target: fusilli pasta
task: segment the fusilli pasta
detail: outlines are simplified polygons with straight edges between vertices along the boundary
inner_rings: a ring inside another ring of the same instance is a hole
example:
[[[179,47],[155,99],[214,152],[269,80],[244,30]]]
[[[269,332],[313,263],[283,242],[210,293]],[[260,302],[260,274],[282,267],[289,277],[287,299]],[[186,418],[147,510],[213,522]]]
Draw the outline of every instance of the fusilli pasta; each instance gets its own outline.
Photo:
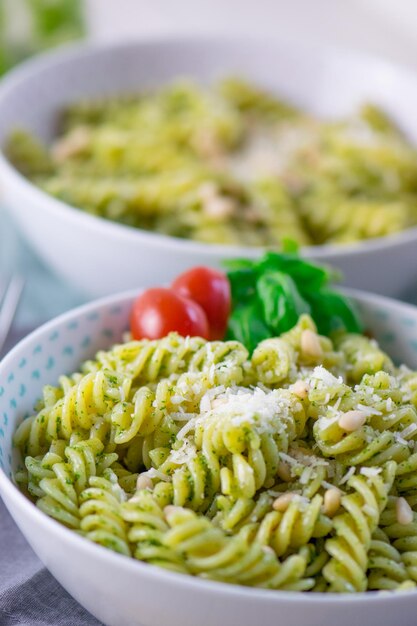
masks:
[[[98,353],[95,359],[82,364],[78,373],[60,378],[58,386],[46,386],[33,416],[22,421],[14,437],[24,461],[15,477],[40,510],[97,544],[152,565],[203,578],[264,588],[320,592],[390,591],[412,589],[417,582],[417,430],[416,373],[395,365],[373,340],[363,336],[337,332],[333,340],[319,335],[311,318],[304,314],[292,330],[261,342],[250,357],[242,344],[170,335],[161,340],[128,342]]]

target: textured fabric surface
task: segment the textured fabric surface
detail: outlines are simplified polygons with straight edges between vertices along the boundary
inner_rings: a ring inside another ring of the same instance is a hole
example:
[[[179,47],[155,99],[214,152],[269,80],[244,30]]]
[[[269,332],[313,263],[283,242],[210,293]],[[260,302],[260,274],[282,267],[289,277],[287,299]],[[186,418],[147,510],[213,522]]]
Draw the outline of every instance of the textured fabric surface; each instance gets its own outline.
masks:
[[[0,499],[0,626],[101,626],[99,622],[82,608],[76,601],[72,599],[45,568],[36,556],[14,523]]]

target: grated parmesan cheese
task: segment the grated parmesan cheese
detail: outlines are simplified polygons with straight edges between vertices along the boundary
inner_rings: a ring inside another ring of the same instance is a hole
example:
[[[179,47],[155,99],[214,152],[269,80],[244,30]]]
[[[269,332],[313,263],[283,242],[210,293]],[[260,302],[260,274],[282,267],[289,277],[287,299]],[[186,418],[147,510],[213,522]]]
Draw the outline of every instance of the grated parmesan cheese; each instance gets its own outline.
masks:
[[[417,429],[417,424],[413,423],[414,424],[411,424],[402,431],[401,432],[401,436],[404,438],[406,438],[414,433]]]
[[[178,411],[180,412],[174,412],[170,414],[170,417],[175,421],[188,421],[197,417],[198,414],[194,413],[189,413],[182,411]]]
[[[142,476],[147,476],[152,479],[157,478],[165,482],[171,482],[172,478],[168,475],[160,471],[155,468],[150,468],[150,469],[146,471],[141,473]]]
[[[186,401],[186,399],[185,397],[178,394],[173,396],[172,395],[171,400],[172,404],[181,404],[181,403]]]
[[[323,480],[321,483],[322,486],[326,489],[335,489],[335,485],[328,482],[329,481]]]
[[[324,389],[327,387],[334,387],[332,386],[343,384],[343,379],[342,376],[336,377],[329,371],[324,367],[320,365],[315,367],[312,373],[310,374],[308,382],[316,389]]]
[[[362,467],[360,470],[360,474],[361,474],[367,477],[372,477],[376,476],[381,473],[382,469],[379,467]]]
[[[177,434],[177,440],[182,441],[188,433],[194,429],[197,424],[197,422],[198,418],[193,418],[188,421],[180,430]]]
[[[339,483],[341,485],[348,482],[348,481],[355,473],[355,467],[350,467],[348,471],[346,473],[341,479]]]
[[[297,460],[286,453],[280,452],[279,456],[281,460],[282,460],[290,464],[291,465],[297,465],[299,464]]]
[[[300,483],[304,485],[308,483],[308,482],[311,478],[313,473],[313,469],[310,465],[309,467],[305,467],[299,479]]]
[[[172,450],[169,456],[169,461],[179,465],[188,463],[196,457],[197,451],[195,447],[189,440],[185,439],[182,444],[180,448],[176,450]]]
[[[388,411],[392,411],[395,407],[395,405],[392,399],[393,398],[387,398],[386,403],[386,410]]]
[[[342,397],[339,397],[332,408],[336,411],[338,411],[342,400]]]
[[[283,390],[265,390],[259,387],[250,389],[235,386],[227,389],[210,401],[212,409],[207,412],[203,412],[200,418],[209,419],[213,417],[225,415],[230,418],[233,425],[255,425],[259,433],[269,433],[278,432],[282,425],[277,418],[289,418],[292,414],[292,407],[291,400],[283,394]],[[203,408],[209,404],[204,401]]]
[[[395,432],[394,435],[396,442],[402,445],[408,446],[408,441],[406,440],[402,437],[402,433],[398,432]]]
[[[210,411],[212,407],[211,406],[211,399],[207,392],[201,399],[200,404],[200,412],[204,413]]]
[[[358,404],[356,408],[368,416],[378,416],[382,415],[382,412],[376,409],[376,408],[361,404]]]

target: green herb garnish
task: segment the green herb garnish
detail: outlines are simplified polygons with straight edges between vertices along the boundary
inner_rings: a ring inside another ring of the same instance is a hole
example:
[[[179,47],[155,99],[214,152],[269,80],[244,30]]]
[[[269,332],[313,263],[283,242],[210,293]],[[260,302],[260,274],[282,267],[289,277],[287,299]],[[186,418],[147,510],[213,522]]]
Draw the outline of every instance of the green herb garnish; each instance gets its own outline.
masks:
[[[259,260],[253,261],[245,259],[226,262],[232,295],[232,312],[229,320],[228,337],[241,341],[251,352],[261,340],[273,336],[277,336],[293,327],[297,323],[299,316],[306,313],[312,316],[320,334],[329,335],[334,331],[361,332],[361,325],[352,303],[344,296],[329,286],[331,281],[337,277],[336,273],[325,267],[313,264],[300,258],[296,252],[291,251],[280,253],[269,252]]]

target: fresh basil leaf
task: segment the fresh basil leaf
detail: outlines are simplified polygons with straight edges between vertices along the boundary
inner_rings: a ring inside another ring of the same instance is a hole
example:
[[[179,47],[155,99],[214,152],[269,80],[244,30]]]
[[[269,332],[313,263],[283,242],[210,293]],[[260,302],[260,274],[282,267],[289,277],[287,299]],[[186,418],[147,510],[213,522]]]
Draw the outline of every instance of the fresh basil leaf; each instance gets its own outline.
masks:
[[[236,258],[231,259],[227,259],[222,262],[222,264],[228,271],[232,272],[236,270],[255,268],[256,262],[248,259]]]
[[[256,299],[249,304],[236,308],[229,319],[227,338],[237,340],[244,344],[251,354],[261,340],[271,337],[271,332],[264,322],[261,307]]]
[[[252,298],[256,297],[256,285],[257,273],[251,268],[240,268],[242,269],[237,269],[228,273],[228,277],[231,289],[232,302],[234,307],[238,307],[247,302]]]
[[[270,253],[265,255],[258,265],[258,270],[261,274],[266,271],[277,270],[290,275],[300,288],[305,292],[316,291],[326,284],[332,277],[330,270],[323,266],[315,265],[304,260],[295,255],[285,254]]]
[[[362,327],[358,316],[352,304],[346,297],[339,293],[328,289],[326,289],[315,295],[311,300],[313,320],[314,319],[321,334],[329,335],[334,331],[342,329],[348,332],[358,333],[362,332]]]
[[[228,260],[225,264],[229,269],[228,275],[231,286],[233,312],[229,324],[229,336],[239,339],[252,351],[259,342],[267,337],[279,335],[293,327],[301,314],[306,313],[312,316],[321,334],[328,335],[341,329],[351,332],[360,332],[361,328],[358,316],[347,298],[327,286],[336,273],[326,267],[313,264],[294,253],[290,244],[283,253],[268,252],[258,261],[239,259]]]
[[[290,329],[297,323],[299,316],[305,313],[310,313],[310,307],[307,301],[301,296],[293,279],[288,275],[281,272],[267,272],[257,280],[257,294],[262,307],[265,321],[269,327],[273,334],[277,335]]]

